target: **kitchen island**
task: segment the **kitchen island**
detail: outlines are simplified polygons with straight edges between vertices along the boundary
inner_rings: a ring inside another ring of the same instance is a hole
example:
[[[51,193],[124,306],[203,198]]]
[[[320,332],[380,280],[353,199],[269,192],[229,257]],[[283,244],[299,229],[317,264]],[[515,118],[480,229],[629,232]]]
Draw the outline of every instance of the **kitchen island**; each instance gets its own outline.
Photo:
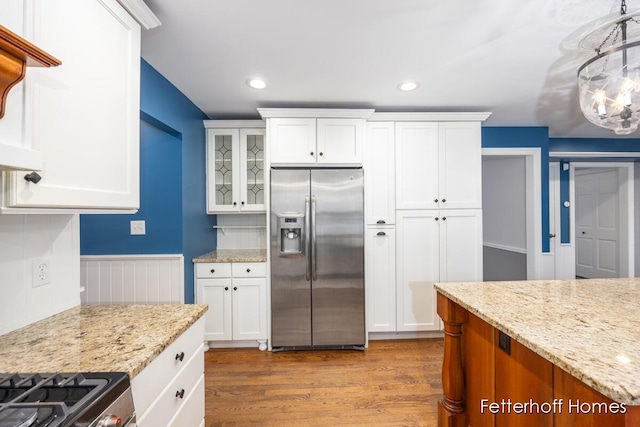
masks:
[[[9,333],[0,337],[0,372],[7,373],[108,372],[127,372],[130,377],[134,403],[140,427],[150,427],[159,425],[189,427],[202,425],[204,417],[204,357],[202,341],[206,305],[167,304],[166,305],[81,305]]]
[[[445,351],[443,367],[443,386],[445,395],[438,407],[439,426],[626,426],[640,426],[640,283],[640,279],[593,279],[589,280],[436,283],[438,312],[445,324]]]

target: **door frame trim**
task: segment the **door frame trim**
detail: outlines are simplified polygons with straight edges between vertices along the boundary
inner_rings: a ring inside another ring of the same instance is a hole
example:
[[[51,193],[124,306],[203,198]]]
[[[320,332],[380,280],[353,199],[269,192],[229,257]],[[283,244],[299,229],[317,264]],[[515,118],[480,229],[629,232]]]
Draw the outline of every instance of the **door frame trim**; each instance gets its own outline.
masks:
[[[619,261],[620,265],[619,277],[635,277],[635,253],[634,200],[634,162],[571,162],[569,172],[569,192],[570,214],[570,239],[569,250],[573,260],[573,275],[575,278],[575,259],[576,253],[575,238],[575,168],[600,168],[607,169],[616,168],[620,171],[626,173],[626,179],[620,181],[624,187],[619,187],[618,193],[619,199],[619,204],[622,204],[621,197],[625,197],[627,205],[626,218],[626,233],[620,233],[621,238],[619,242],[620,246],[625,245],[626,257],[621,252]],[[626,242],[621,239],[626,236]],[[623,214],[622,209],[619,214]]]

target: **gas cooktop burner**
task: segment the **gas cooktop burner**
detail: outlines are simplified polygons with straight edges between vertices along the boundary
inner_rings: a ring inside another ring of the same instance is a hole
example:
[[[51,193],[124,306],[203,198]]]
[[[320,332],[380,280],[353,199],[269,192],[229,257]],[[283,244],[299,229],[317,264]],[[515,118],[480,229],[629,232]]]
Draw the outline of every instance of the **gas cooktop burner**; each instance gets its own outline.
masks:
[[[0,374],[0,427],[92,427],[98,424],[99,420],[107,414],[119,416],[127,422],[135,419],[128,375],[124,373],[85,373],[81,374]],[[119,414],[106,413],[115,402],[122,400],[127,404],[117,406],[121,412],[124,408],[125,413]]]

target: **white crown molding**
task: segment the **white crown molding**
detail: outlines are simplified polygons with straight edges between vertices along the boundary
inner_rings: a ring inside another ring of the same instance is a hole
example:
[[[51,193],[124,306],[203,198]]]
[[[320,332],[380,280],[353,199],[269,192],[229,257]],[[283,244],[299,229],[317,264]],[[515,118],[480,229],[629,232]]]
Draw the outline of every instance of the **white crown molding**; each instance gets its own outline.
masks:
[[[266,123],[262,120],[203,120],[204,126],[206,129],[213,128],[219,128],[217,129],[226,128],[266,128]]]
[[[353,118],[368,119],[374,113],[375,109],[318,109],[296,108],[258,108],[257,110],[263,119],[272,118]]]
[[[603,158],[607,157],[614,158],[631,158],[640,157],[640,152],[579,152],[566,151],[562,152],[549,152],[549,158],[587,158],[598,157]]]
[[[143,0],[117,0],[127,11],[141,26],[147,30],[160,26],[161,22],[158,18]]]
[[[368,120],[369,121],[436,121],[440,122],[453,121],[485,121],[491,114],[491,112],[374,112]]]

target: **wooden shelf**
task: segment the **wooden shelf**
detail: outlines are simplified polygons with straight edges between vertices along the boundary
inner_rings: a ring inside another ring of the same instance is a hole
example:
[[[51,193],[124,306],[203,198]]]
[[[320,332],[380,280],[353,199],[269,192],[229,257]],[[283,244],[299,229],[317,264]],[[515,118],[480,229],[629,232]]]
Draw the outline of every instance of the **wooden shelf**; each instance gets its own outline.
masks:
[[[23,80],[26,74],[26,67],[30,66],[51,67],[60,65],[61,61],[4,27],[0,25],[0,92],[1,96],[0,109],[0,119],[4,116],[6,101],[10,89]]]

